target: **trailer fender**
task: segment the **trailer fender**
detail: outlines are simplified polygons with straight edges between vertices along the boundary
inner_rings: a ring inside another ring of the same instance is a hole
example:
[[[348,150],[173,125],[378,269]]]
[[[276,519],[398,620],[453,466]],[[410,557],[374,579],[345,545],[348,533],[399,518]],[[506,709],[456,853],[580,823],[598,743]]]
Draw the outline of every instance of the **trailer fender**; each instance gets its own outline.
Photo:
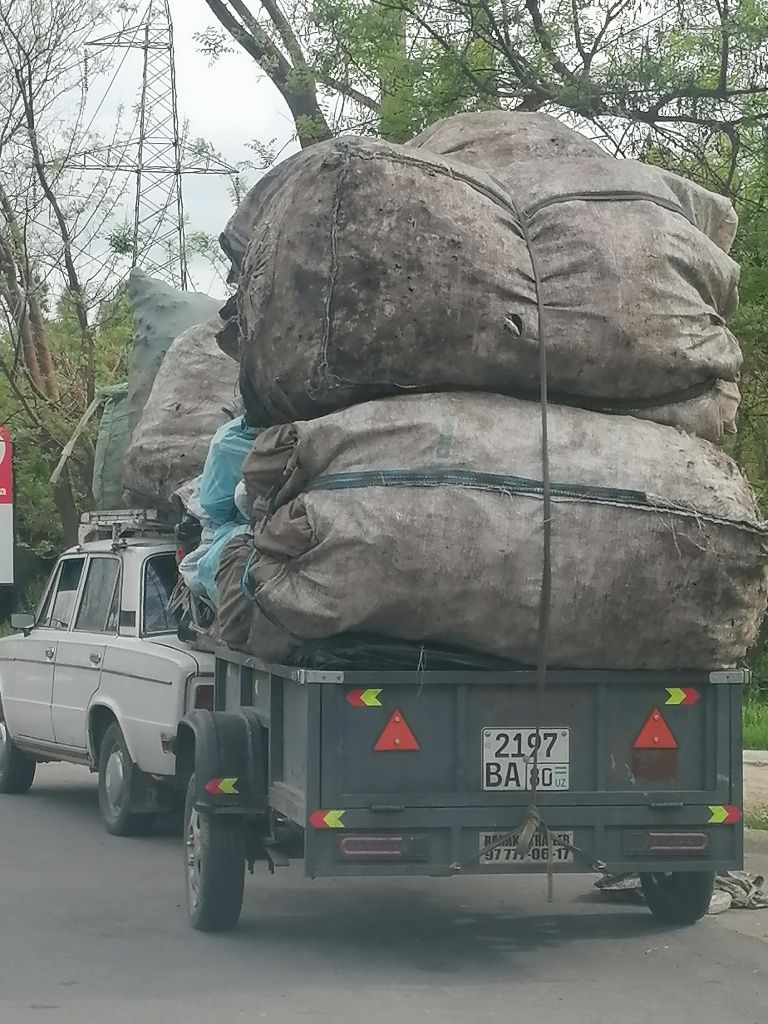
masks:
[[[193,772],[196,780],[196,805],[200,810],[217,811],[236,809],[258,812],[267,810],[267,734],[252,709],[241,709],[236,712],[214,712],[198,709],[191,712],[179,723],[175,745],[178,781],[181,788],[186,787]]]

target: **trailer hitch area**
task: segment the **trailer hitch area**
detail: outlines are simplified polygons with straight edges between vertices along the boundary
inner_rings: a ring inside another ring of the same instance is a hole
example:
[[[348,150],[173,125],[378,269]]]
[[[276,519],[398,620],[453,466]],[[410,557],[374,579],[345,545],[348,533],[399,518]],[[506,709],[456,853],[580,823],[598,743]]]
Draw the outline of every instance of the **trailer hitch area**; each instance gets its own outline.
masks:
[[[259,822],[252,821],[248,834],[246,848],[246,859],[250,873],[254,874],[254,868],[256,860],[266,860],[270,874],[274,874],[276,868],[289,867],[291,859],[300,859],[304,857],[304,833],[295,828],[283,816],[273,812],[272,827],[258,828]]]
[[[273,839],[268,838],[263,841],[262,849],[265,856],[270,874],[274,874],[276,868],[290,867],[290,861],[286,851]],[[252,874],[253,872],[253,862],[249,862],[249,867]]]

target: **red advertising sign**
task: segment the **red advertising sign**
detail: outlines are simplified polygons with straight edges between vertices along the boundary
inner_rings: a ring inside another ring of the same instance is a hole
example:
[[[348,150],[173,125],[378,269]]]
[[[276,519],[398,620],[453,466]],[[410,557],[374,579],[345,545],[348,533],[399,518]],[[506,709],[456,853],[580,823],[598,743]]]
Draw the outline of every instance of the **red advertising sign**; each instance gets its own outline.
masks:
[[[10,436],[6,428],[0,426],[0,585],[12,585],[14,581],[14,543],[13,446]]]
[[[11,438],[6,428],[0,425],[0,504],[13,504],[13,458]]]

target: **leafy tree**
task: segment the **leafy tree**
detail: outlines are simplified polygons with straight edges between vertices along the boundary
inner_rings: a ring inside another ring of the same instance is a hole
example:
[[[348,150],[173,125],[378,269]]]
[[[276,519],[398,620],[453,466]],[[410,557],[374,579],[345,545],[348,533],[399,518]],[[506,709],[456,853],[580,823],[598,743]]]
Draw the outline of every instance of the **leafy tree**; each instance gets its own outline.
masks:
[[[133,132],[124,128],[120,111],[108,139],[95,134],[87,101],[90,93],[103,90],[112,59],[107,51],[84,47],[100,26],[118,30],[135,18],[138,3],[107,4],[104,0],[0,0],[0,410],[19,444],[19,534],[30,548],[42,553],[76,538],[80,509],[89,507],[96,417],[84,428],[54,486],[49,481],[66,445],[97,398],[100,388],[126,378],[131,331],[126,298],[119,286],[133,258],[133,231],[124,223],[125,173],[111,168],[129,163]],[[190,232],[190,254],[207,259],[214,253],[213,240],[201,232]],[[205,142],[192,139],[187,147],[200,164],[219,157]],[[149,250],[153,239],[139,239]]]
[[[90,506],[92,499],[90,491],[93,470],[94,430],[87,430],[76,447],[67,465],[68,492],[71,497],[71,514],[50,482],[51,472],[82,414],[86,403],[80,366],[80,348],[76,317],[68,297],[63,297],[43,322],[61,397],[58,403],[46,402],[21,380],[13,386],[7,375],[0,373],[0,407],[3,421],[12,432],[17,453],[16,470],[18,532],[21,546],[45,560],[76,539],[79,509]],[[132,342],[132,325],[127,295],[121,287],[114,298],[103,304],[94,322],[95,376],[97,388],[124,377]]]
[[[21,487],[22,500],[21,527],[37,545],[39,523],[58,524],[68,542],[76,537],[79,507],[89,494],[92,446],[86,433],[52,491],[44,483],[58,462],[61,450],[109,372],[99,346],[104,336],[103,312],[113,308],[116,276],[127,264],[121,253],[105,247],[108,228],[122,199],[122,182],[108,170],[94,178],[72,169],[78,157],[101,144],[84,118],[88,83],[105,70],[96,57],[87,70],[82,57],[84,40],[106,13],[102,4],[77,0],[0,0],[0,315],[0,373],[3,419],[9,421],[24,452]],[[120,124],[116,124],[111,144],[121,144]]]
[[[250,54],[280,91],[295,117],[298,139],[304,146],[350,126],[402,141],[441,115],[485,107],[555,110],[587,125],[616,152],[637,155],[654,143],[682,151],[700,147],[709,131],[724,135],[737,150],[743,127],[763,123],[768,115],[766,70],[768,7],[763,0],[695,0],[687,3],[640,0],[295,0],[285,9],[275,0],[206,0],[223,31],[209,30],[203,42],[214,57],[233,40]]]

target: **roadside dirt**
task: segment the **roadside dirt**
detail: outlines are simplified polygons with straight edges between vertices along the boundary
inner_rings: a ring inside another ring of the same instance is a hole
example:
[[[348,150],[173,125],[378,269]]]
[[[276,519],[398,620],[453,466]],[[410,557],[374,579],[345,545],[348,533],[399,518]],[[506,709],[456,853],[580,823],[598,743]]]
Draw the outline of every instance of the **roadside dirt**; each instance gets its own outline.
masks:
[[[753,813],[763,810],[768,812],[768,765],[753,765],[745,764],[744,773],[745,808],[748,812]]]

